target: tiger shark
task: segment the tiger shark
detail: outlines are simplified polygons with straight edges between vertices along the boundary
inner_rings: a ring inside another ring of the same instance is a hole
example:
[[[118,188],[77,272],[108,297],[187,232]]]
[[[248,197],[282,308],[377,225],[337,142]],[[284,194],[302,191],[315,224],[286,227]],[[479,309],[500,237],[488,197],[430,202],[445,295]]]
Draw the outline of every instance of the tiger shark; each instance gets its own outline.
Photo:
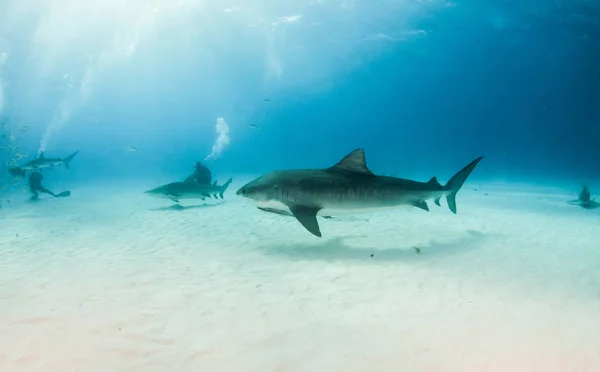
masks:
[[[13,177],[21,176],[19,177],[24,177],[26,171],[31,171],[41,169],[48,168],[60,165],[64,165],[69,170],[69,165],[73,158],[77,155],[79,151],[77,151],[63,159],[59,158],[49,158],[45,157],[44,152],[41,152],[39,156],[35,159],[19,167],[12,167],[7,170]]]
[[[178,204],[180,199],[203,199],[213,197],[216,199],[219,197],[223,199],[224,193],[232,182],[232,177],[223,185],[219,186],[216,181],[212,184],[204,184],[196,182],[194,178],[187,178],[185,181],[169,183],[144,192],[146,194],[156,197],[169,199]]]
[[[567,202],[572,205],[577,205],[585,209],[594,209],[600,207],[600,203],[595,201],[596,200],[591,199],[591,194],[587,185],[583,185],[583,188],[579,195],[578,199]]]
[[[443,187],[434,176],[427,182],[421,182],[400,178],[376,175],[368,169],[363,148],[357,148],[332,167],[320,169],[282,170],[270,172],[248,183],[239,189],[236,194],[256,201],[261,209],[271,211],[280,210],[292,214],[309,232],[318,237],[322,236],[316,216],[332,216],[382,210],[403,206],[417,207],[429,212],[427,200],[434,199],[435,204],[439,206],[441,197],[445,195],[448,206],[452,213],[456,214],[457,210],[455,196],[473,170],[484,157],[478,157],[453,176]]]

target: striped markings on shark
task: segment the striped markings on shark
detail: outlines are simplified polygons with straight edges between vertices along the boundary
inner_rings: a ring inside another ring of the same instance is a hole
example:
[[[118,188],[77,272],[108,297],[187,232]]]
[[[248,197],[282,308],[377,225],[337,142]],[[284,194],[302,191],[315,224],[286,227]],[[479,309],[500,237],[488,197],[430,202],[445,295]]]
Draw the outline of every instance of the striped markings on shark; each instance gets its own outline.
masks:
[[[441,197],[445,195],[448,206],[452,213],[457,213],[455,196],[473,170],[484,157],[478,157],[458,172],[443,187],[434,176],[427,183],[393,177],[375,175],[368,169],[363,148],[357,148],[332,167],[321,169],[280,170],[268,173],[248,183],[238,190],[236,194],[256,201],[263,211],[285,214],[290,213],[311,233],[318,237],[322,236],[316,216],[334,216],[340,214],[351,214],[388,209],[406,205],[429,211],[427,200],[434,199],[434,203],[439,206]]]

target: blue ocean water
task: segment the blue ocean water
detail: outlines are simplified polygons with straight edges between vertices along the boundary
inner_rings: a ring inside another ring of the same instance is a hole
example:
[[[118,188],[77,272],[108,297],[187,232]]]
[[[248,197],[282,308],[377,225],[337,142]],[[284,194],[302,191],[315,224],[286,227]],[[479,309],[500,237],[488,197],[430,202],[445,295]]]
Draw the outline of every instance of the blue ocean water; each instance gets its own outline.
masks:
[[[207,162],[216,174],[255,174],[281,168],[319,167],[331,164],[356,147],[365,147],[369,164],[376,172],[423,177],[453,172],[476,156],[487,156],[474,178],[551,182],[592,182],[600,175],[598,138],[600,134],[600,48],[597,4],[589,1],[520,4],[515,2],[383,1],[375,5],[367,1],[258,2],[252,6],[208,2],[95,4],[92,11],[78,2],[55,1],[34,5],[5,1],[1,18],[2,122],[15,134],[25,125],[29,129],[18,136],[19,151],[30,160],[42,149],[54,157],[81,150],[76,165],[70,171],[48,174],[68,182],[100,182],[105,179],[148,178],[158,174],[181,178],[197,160],[205,160],[217,142],[216,120],[223,117],[229,130],[217,156]],[[2,151],[3,162],[10,161],[10,155]],[[133,145],[140,153],[126,150]]]
[[[76,370],[71,344],[88,359],[78,370],[240,370],[278,370],[260,363],[281,359],[293,370],[381,370],[402,358],[408,371],[442,370],[483,371],[479,355],[498,361],[499,370],[546,370],[582,356],[590,370],[600,369],[598,308],[598,212],[567,204],[588,184],[593,197],[600,194],[600,5],[597,0],[510,1],[436,0],[262,0],[250,1],[180,0],[129,1],[113,0],[0,0],[0,302],[0,354],[0,370],[17,370]],[[316,240],[291,217],[264,214],[234,194],[243,183],[275,169],[328,168],[356,148],[364,148],[368,167],[375,173],[427,182],[435,175],[443,183],[474,158],[485,156],[457,197],[458,216],[429,202],[431,213],[418,210],[320,222],[325,238]],[[207,165],[218,184],[235,179],[222,201],[190,202],[198,208],[171,209],[172,201],[155,201],[143,192],[165,183],[184,180],[198,161]],[[71,190],[71,198],[30,201],[26,178],[13,177],[8,170],[40,157],[63,158],[78,151],[71,164],[42,170],[44,185],[55,192]],[[65,343],[57,352],[55,369],[36,369],[31,365],[54,360],[47,346],[64,330]],[[517,354],[538,368],[527,369],[510,359]],[[457,367],[471,348],[473,366]],[[121,361],[137,359],[150,364],[128,368]],[[443,350],[464,347],[452,359]],[[18,346],[5,334],[18,334]]]

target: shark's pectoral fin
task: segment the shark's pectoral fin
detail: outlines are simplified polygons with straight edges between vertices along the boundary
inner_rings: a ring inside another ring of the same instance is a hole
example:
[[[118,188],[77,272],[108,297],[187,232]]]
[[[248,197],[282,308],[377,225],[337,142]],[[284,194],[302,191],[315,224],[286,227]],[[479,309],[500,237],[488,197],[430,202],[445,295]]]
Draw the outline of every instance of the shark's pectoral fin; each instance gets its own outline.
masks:
[[[257,208],[260,210],[267,212],[272,213],[289,216],[291,214],[286,211],[273,208],[266,207],[262,207],[258,206]]]
[[[292,213],[297,219],[307,230],[313,234],[318,237],[322,236],[316,217],[317,212],[322,208],[307,207],[305,206],[294,205],[289,207]]]
[[[179,201],[177,197],[173,196],[168,196],[169,199],[176,203],[179,203]]]
[[[573,200],[566,202],[571,205],[579,205],[582,203],[578,200]]]
[[[427,203],[424,201],[417,201],[412,204],[413,206],[421,209],[426,211],[430,211],[429,210]]]
[[[434,202],[437,206],[441,206],[440,201],[441,197],[439,197],[435,199]]]

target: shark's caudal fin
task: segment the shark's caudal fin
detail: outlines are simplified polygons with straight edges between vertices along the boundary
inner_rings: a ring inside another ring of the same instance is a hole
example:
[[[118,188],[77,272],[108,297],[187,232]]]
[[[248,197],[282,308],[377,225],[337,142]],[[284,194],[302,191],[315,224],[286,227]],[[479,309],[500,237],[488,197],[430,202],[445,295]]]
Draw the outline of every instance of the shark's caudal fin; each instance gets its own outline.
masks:
[[[230,178],[226,183],[221,186],[221,190],[218,195],[219,195],[222,200],[224,197],[224,193],[232,182],[232,178]],[[215,183],[216,185],[216,180]]]
[[[77,151],[75,152],[64,159],[63,162],[66,168],[69,169],[69,164],[72,159],[77,155],[79,151]],[[40,156],[43,156],[43,152],[42,155]]]
[[[457,213],[455,196],[460,189],[472,171],[475,167],[483,158],[482,156],[474,160],[462,169],[451,178],[448,182],[444,188],[448,191],[446,195],[447,202],[450,210],[455,214]],[[439,199],[437,199],[435,203],[439,205]]]

